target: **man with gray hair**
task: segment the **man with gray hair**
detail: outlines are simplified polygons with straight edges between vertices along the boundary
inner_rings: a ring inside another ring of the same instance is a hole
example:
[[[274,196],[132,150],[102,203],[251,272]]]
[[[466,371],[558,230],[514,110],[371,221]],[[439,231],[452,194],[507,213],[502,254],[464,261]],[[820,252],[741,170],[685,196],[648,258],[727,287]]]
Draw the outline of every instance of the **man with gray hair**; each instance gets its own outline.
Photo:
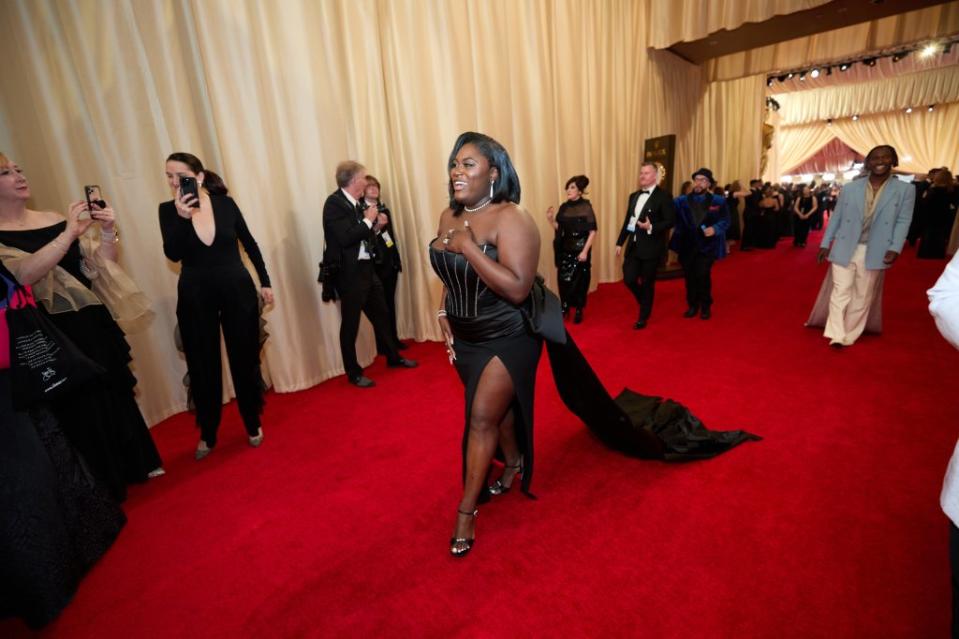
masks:
[[[343,364],[350,383],[361,388],[373,387],[375,383],[365,375],[357,360],[355,343],[358,332],[361,311],[366,315],[384,346],[389,367],[415,368],[418,362],[400,357],[390,326],[383,287],[375,273],[372,259],[375,245],[375,232],[387,224],[386,216],[378,213],[376,208],[362,203],[367,182],[365,166],[353,161],[344,161],[337,166],[335,175],[338,188],[326,198],[323,211],[323,223],[326,246],[324,253],[324,263],[337,265],[336,289],[341,299],[341,324],[339,338]]]

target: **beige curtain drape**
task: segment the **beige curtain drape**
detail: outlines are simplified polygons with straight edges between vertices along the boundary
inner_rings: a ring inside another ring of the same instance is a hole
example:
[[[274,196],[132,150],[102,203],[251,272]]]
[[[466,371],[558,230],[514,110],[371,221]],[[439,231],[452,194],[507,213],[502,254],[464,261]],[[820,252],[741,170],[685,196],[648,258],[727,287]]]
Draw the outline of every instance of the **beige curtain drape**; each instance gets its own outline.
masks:
[[[878,144],[891,144],[897,149],[900,159],[900,169],[909,172],[924,173],[930,168],[944,166],[952,168],[959,166],[959,146],[955,142],[959,137],[959,103],[938,106],[932,114],[922,110],[909,115],[899,112],[863,116],[859,121],[846,120],[836,121],[830,127],[821,122],[795,126],[784,126],[777,129],[773,157],[776,163],[766,171],[765,180],[778,181],[779,177],[812,155],[833,137],[838,138],[863,155]]]
[[[777,15],[790,14],[825,4],[831,0],[648,0],[650,7],[649,34],[649,46],[662,49],[682,41],[694,41],[720,30],[732,30],[748,22],[761,22]]]
[[[706,62],[707,78],[711,81],[726,80],[761,73],[809,67],[817,63],[833,62],[905,43],[912,43],[959,32],[959,2],[954,1],[873,21],[782,42],[751,50],[719,57]]]
[[[780,115],[783,126],[826,120],[830,117],[836,119],[872,113],[879,113],[916,107],[959,101],[959,65],[920,72],[904,74],[896,77],[846,85],[812,89],[807,91],[778,94],[773,96],[781,105]]]
[[[545,240],[539,268],[551,283],[555,278],[545,208],[562,202],[564,180],[577,173],[587,173],[600,228],[594,251],[594,273],[599,282],[620,279],[620,267],[612,249],[627,196],[634,187],[645,137],[677,133],[677,172],[687,173],[702,161],[703,82],[700,70],[664,52],[646,52],[647,7],[631,0],[552,0],[463,2],[459,0],[282,0],[7,0],[0,15],[0,52],[6,64],[0,79],[0,148],[26,168],[38,207],[59,210],[82,196],[82,184],[98,183],[118,211],[122,233],[121,263],[153,301],[156,318],[147,331],[131,336],[141,407],[150,424],[184,409],[184,361],[172,345],[178,269],[162,256],[156,205],[170,196],[163,179],[163,159],[174,150],[191,151],[225,178],[265,256],[278,302],[267,315],[270,337],[263,365],[277,391],[303,389],[342,372],[338,346],[339,308],[321,302],[315,275],[323,247],[321,211],[324,198],[334,190],[333,168],[346,158],[361,160],[383,183],[383,197],[393,210],[404,267],[398,290],[399,331],[404,338],[438,339],[435,315],[440,289],[423,252],[446,202],[446,159],[457,133],[470,129],[486,132],[504,143],[516,163],[523,187],[523,204],[535,218]],[[357,348],[362,362],[371,361],[375,350],[368,326],[364,328]],[[714,171],[726,173],[723,162],[745,162],[716,150]],[[727,104],[728,115],[710,127],[735,121],[735,104]],[[708,130],[714,136],[733,142],[725,132]]]
[[[697,119],[702,123],[703,155],[703,165],[713,170],[715,176],[722,184],[738,180],[744,184],[760,175],[762,151],[762,127],[766,114],[764,99],[765,78],[762,74],[732,81],[709,83]]]
[[[765,181],[776,182],[780,181],[780,176],[810,157],[835,137],[834,131],[823,123],[818,122],[816,126],[794,127],[781,127],[777,126],[770,151],[766,171],[763,177]]]

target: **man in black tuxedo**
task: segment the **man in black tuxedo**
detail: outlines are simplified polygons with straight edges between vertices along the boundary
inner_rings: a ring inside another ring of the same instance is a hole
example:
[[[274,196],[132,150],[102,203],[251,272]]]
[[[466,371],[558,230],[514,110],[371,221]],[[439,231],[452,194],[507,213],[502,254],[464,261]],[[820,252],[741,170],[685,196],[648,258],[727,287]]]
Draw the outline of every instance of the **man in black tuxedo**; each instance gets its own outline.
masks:
[[[345,161],[337,165],[336,174],[337,190],[327,197],[323,211],[323,222],[326,245],[323,262],[340,265],[335,287],[341,298],[341,324],[339,338],[344,367],[350,383],[362,388],[374,387],[374,382],[365,376],[357,360],[355,343],[358,332],[361,311],[370,319],[377,336],[384,344],[389,367],[416,368],[417,362],[400,357],[389,326],[388,313],[382,285],[374,271],[375,232],[387,224],[386,216],[378,213],[377,207],[360,204],[367,185],[365,168],[357,162]]]
[[[620,256],[625,243],[625,256],[623,264],[624,282],[639,303],[639,316],[633,329],[645,328],[652,311],[656,275],[665,247],[668,230],[675,224],[673,197],[657,185],[659,178],[658,164],[647,162],[642,164],[639,179],[640,189],[629,196],[625,219],[616,244],[616,255]]]

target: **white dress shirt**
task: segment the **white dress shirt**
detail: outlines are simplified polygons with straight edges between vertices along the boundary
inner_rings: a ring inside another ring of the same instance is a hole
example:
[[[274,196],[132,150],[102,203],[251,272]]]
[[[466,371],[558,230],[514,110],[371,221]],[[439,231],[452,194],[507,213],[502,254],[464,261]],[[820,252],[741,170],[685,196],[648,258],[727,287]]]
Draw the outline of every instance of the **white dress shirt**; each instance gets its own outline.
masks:
[[[360,243],[358,258],[360,260],[370,260],[371,258],[370,254],[367,249],[366,242],[364,241]],[[358,205],[358,201],[351,196],[348,192],[341,188],[341,192],[343,193],[354,208]],[[370,228],[372,228],[373,224],[370,220],[365,217],[361,220]]]
[[[640,193],[634,206],[630,226],[635,229],[643,209],[646,203],[651,196],[656,186],[654,185],[648,188],[642,188],[639,190],[645,190],[649,193]],[[647,235],[652,233],[652,225],[646,231]]]
[[[937,282],[927,293],[930,300],[929,309],[941,334],[955,347],[959,349],[959,252],[951,260]],[[959,527],[959,441],[957,443],[947,468],[940,500],[941,508],[954,524]]]

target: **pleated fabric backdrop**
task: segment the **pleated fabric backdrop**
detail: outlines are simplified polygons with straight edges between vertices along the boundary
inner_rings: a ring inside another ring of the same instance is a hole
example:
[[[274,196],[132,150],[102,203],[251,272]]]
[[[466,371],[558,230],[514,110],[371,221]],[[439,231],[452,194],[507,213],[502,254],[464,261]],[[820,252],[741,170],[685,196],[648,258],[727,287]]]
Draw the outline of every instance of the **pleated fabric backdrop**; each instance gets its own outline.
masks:
[[[622,277],[612,248],[628,193],[633,190],[645,137],[677,133],[677,184],[698,165],[709,165],[722,180],[745,179],[758,174],[763,87],[757,76],[708,87],[701,69],[666,53],[647,49],[650,4],[631,0],[560,0],[463,2],[459,0],[283,0],[7,0],[0,11],[0,52],[6,64],[0,79],[0,148],[24,167],[33,187],[35,207],[64,211],[68,203],[82,197],[82,184],[98,183],[117,210],[122,230],[121,263],[153,300],[157,317],[147,331],[131,336],[142,409],[151,424],[185,408],[184,361],[172,345],[177,267],[164,260],[157,221],[157,203],[170,198],[163,176],[163,161],[171,151],[191,151],[224,177],[264,252],[278,301],[267,316],[270,335],[263,367],[277,391],[301,390],[343,372],[338,349],[339,308],[321,302],[315,274],[323,249],[322,202],[335,187],[332,170],[341,159],[358,159],[383,182],[383,196],[393,211],[404,264],[398,294],[400,335],[420,340],[439,338],[434,315],[440,290],[423,253],[447,199],[445,162],[457,133],[479,129],[506,144],[516,164],[523,184],[523,203],[549,238],[545,209],[562,201],[564,180],[579,172],[591,176],[590,194],[601,225],[593,263],[598,282]],[[375,351],[370,330],[364,327],[358,347],[361,361],[371,361]],[[550,283],[555,277],[547,242],[539,266]]]

